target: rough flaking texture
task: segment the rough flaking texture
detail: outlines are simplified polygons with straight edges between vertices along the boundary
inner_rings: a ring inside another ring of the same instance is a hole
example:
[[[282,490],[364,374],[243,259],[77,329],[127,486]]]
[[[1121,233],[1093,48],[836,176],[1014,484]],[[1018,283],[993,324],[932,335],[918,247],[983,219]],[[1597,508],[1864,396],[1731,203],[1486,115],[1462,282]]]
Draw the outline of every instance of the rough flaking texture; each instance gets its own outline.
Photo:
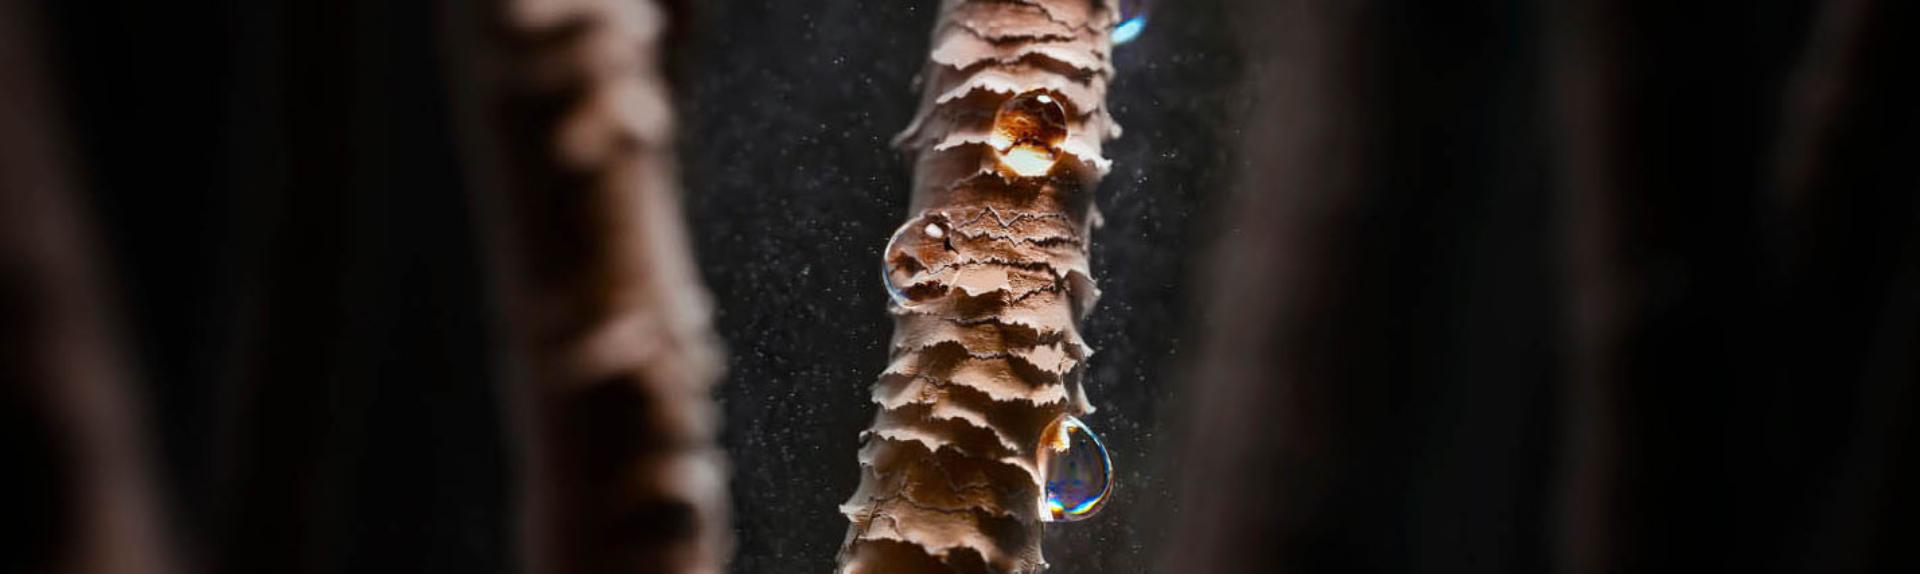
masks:
[[[902,296],[890,308],[897,322],[890,363],[875,386],[876,420],[862,436],[860,486],[841,510],[852,523],[838,561],[841,573],[1038,572],[1047,568],[1041,552],[1041,479],[1036,453],[1043,428],[1062,415],[1091,412],[1078,381],[1091,350],[1080,337],[1078,323],[1097,298],[1087,261],[1087,239],[1098,218],[1091,204],[1094,188],[1110,166],[1100,153],[1103,142],[1120,133],[1102,102],[1112,71],[1109,34],[1119,15],[1113,2],[1100,0],[946,0],[936,21],[929,64],[921,77],[924,98],[915,122],[896,140],[916,162],[909,221],[882,255],[889,280]],[[1045,176],[1023,178],[1009,170],[994,139],[997,113],[1010,99],[1038,97],[1065,110],[1066,137],[1045,144],[1054,161]]]
[[[728,547],[724,460],[714,441],[718,416],[709,394],[720,368],[717,339],[710,333],[710,302],[698,279],[684,229],[673,168],[670,102],[658,50],[667,15],[651,2],[630,0],[502,0],[479,14],[473,80],[485,103],[473,110],[490,130],[477,181],[494,188],[489,196],[511,330],[518,350],[519,383],[512,396],[525,441],[525,539],[529,571],[546,573],[603,572],[722,572]]]

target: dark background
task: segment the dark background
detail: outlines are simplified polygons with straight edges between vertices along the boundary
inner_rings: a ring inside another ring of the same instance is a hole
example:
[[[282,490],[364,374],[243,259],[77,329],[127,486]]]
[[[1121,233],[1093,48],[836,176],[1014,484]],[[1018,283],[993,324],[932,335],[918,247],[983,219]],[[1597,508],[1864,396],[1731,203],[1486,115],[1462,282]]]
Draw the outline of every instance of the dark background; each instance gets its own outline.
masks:
[[[451,110],[435,4],[364,0],[343,2],[245,1],[191,4],[42,2],[59,90],[139,359],[176,531],[199,571],[504,571],[512,557],[509,457],[491,361],[499,348],[486,303],[489,293]],[[883,241],[904,215],[908,177],[905,159],[887,143],[910,119],[932,23],[933,3],[839,0],[827,2],[698,2],[682,7],[676,59],[687,210],[730,358],[721,391],[733,476],[736,572],[828,569],[847,527],[837,509],[856,485],[856,433],[870,422],[869,385],[882,367],[890,325],[875,270]],[[1120,76],[1109,99],[1128,134],[1108,149],[1117,166],[1099,194],[1108,225],[1094,237],[1104,299],[1085,328],[1098,353],[1086,384],[1099,412],[1087,420],[1105,438],[1119,471],[1116,499],[1092,521],[1049,528],[1049,554],[1062,572],[1143,572],[1172,491],[1151,460],[1184,319],[1186,282],[1204,201],[1226,183],[1239,58],[1216,2],[1157,13],[1142,39],[1117,51]]]
[[[1633,571],[1910,572],[1917,461],[1914,382],[1920,379],[1920,169],[1920,98],[1899,80],[1918,70],[1913,2],[1766,0],[1716,8],[1663,2],[1169,0],[1156,4],[1144,37],[1120,49],[1111,102],[1127,134],[1108,146],[1117,168],[1101,187],[1093,261],[1105,296],[1085,327],[1096,352],[1086,384],[1120,477],[1115,500],[1091,521],[1048,528],[1047,554],[1059,572],[1095,572],[1163,571],[1444,572]],[[175,532],[194,572],[511,572],[513,439],[502,421],[495,365],[501,350],[450,93],[439,2],[261,0],[182,3],[39,0],[57,93],[139,366]],[[872,416],[866,397],[889,333],[875,257],[905,211],[907,166],[887,142],[909,120],[933,14],[931,1],[683,2],[675,61],[687,210],[730,360],[721,391],[733,477],[736,572],[826,571],[846,529],[835,508],[854,488],[856,434]],[[1569,536],[1569,469],[1607,454],[1578,439],[1598,429],[1615,441],[1600,506],[1613,520],[1591,536]],[[1606,329],[1577,322],[1590,298],[1608,303]],[[1586,543],[1608,549],[1609,569],[1568,550]],[[1605,258],[1576,250],[1586,233],[1605,238]]]

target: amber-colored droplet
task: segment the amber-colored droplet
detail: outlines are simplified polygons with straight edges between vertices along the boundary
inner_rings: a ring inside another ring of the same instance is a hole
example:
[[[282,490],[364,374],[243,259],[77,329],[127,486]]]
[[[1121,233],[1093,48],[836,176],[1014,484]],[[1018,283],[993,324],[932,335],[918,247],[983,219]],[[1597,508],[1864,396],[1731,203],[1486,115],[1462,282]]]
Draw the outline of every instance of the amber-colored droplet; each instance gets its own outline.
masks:
[[[1068,135],[1066,110],[1055,97],[1044,91],[1037,90],[1020,94],[1008,100],[1000,107],[995,116],[991,145],[999,152],[1006,153],[1016,146],[1026,144],[1049,150],[1059,145]]]
[[[1018,177],[1037,177],[1046,175],[1057,161],[1057,147],[1068,135],[1065,109],[1055,97],[1043,91],[1030,91],[1009,99],[997,111],[990,143],[993,147],[1002,167]]]

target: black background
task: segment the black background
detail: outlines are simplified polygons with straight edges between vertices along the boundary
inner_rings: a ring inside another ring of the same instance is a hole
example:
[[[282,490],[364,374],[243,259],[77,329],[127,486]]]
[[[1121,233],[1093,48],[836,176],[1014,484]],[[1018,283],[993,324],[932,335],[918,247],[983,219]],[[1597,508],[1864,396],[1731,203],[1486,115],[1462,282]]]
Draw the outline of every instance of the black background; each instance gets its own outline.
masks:
[[[1577,374],[1569,238],[1593,213],[1573,208],[1568,142],[1614,137],[1616,194],[1624,265],[1611,280],[1640,292],[1609,361],[1623,453],[1616,535],[1625,571],[1909,571],[1915,453],[1917,206],[1916,97],[1898,81],[1914,71],[1912,2],[1864,1],[1873,17],[1838,39],[1846,84],[1813,151],[1809,200],[1776,213],[1796,96],[1836,2],[1773,0],[1723,7],[1635,0],[1410,2],[1165,1],[1138,42],[1119,48],[1110,102],[1127,133],[1107,148],[1117,167],[1101,188],[1093,264],[1105,295],[1085,327],[1096,353],[1086,384],[1120,477],[1115,500],[1091,521],[1049,527],[1046,551],[1059,572],[1149,572],[1169,540],[1212,537],[1224,564],[1289,566],[1304,572],[1538,572],[1566,566],[1558,530],[1564,463],[1584,455],[1568,437],[1568,380]],[[175,533],[193,572],[512,572],[512,435],[501,421],[498,332],[450,91],[441,2],[250,0],[175,3],[38,0],[74,169],[92,205],[139,371]],[[867,396],[889,333],[876,256],[905,211],[908,166],[887,141],[911,118],[935,3],[886,0],[682,2],[674,54],[686,210],[729,354],[723,440],[732,460],[737,572],[826,571],[846,529],[836,509],[854,487],[856,434],[873,415]],[[1326,150],[1270,146],[1296,126],[1258,125],[1302,93],[1326,98],[1314,112],[1343,121]],[[1616,112],[1587,133],[1564,124],[1565,78],[1590,73],[1615,80]],[[1196,409],[1185,388],[1233,391],[1234,384],[1295,392],[1237,419]],[[1308,336],[1204,365],[1209,337],[1241,327]],[[1195,489],[1229,495],[1228,532],[1176,532]],[[1569,66],[1565,31],[1605,29],[1606,66]],[[1214,416],[1237,426],[1245,457],[1177,436]],[[1325,77],[1250,83],[1326,53],[1343,63]],[[1255,314],[1304,286],[1330,288],[1292,316]],[[1262,274],[1297,253],[1333,256],[1295,277]],[[1345,194],[1352,203],[1304,215],[1266,208]],[[1335,182],[1258,179],[1317,171]],[[1605,8],[1570,18],[1565,4]]]

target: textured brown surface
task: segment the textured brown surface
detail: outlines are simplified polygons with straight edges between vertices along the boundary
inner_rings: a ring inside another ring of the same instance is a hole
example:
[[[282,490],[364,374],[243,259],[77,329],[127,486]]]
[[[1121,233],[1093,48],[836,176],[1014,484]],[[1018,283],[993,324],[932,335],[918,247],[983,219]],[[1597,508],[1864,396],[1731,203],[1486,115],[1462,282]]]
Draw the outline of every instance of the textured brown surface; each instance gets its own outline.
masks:
[[[1112,3],[1087,0],[961,1],[944,2],[936,21],[930,61],[921,78],[924,97],[917,119],[896,141],[914,157],[915,177],[909,221],[884,255],[886,272],[907,300],[891,307],[896,323],[891,362],[873,389],[879,414],[863,436],[861,485],[841,510],[853,522],[839,560],[843,572],[1035,572],[1046,568],[1040,547],[1040,472],[1035,462],[1041,430],[1058,416],[1091,411],[1078,382],[1090,350],[1078,332],[1079,321],[1097,296],[1087,265],[1086,241],[1099,216],[1092,210],[1092,191],[1109,166],[1098,150],[1119,131],[1105,108],[1104,95],[1111,74],[1109,33],[1117,12]],[[1066,139],[1049,143],[1056,162],[1045,177],[1014,177],[1001,163],[991,135],[1003,102],[1038,93],[1057,101],[1065,111]]]
[[[482,180],[494,187],[491,220],[500,232],[496,245],[520,372],[514,396],[525,442],[525,557],[533,572],[722,572],[728,545],[723,457],[713,442],[718,419],[708,394],[722,364],[709,326],[711,305],[698,277],[685,237],[671,152],[673,127],[666,84],[660,73],[659,41],[669,18],[651,2],[508,0],[483,13],[481,62],[499,62],[497,69],[478,64],[473,77],[486,99],[478,109],[489,132],[483,135]]]

